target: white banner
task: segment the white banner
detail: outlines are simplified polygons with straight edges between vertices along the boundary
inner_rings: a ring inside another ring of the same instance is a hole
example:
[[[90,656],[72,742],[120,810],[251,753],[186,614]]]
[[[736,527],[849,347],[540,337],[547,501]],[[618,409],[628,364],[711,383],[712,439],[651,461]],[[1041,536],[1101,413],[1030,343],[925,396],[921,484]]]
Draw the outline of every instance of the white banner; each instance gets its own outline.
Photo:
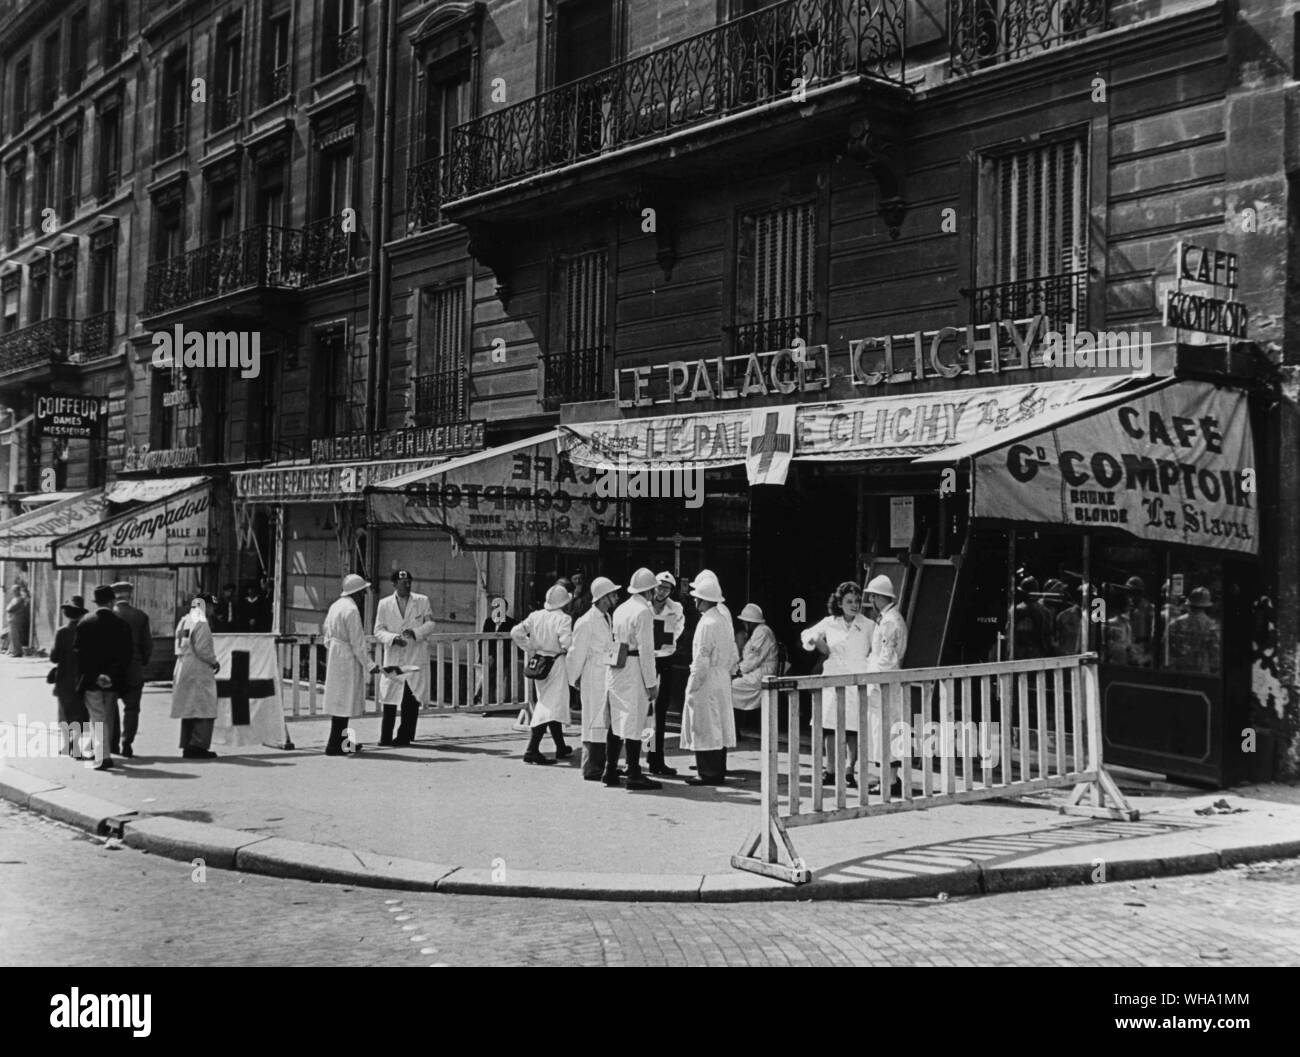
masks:
[[[286,742],[286,731],[280,695],[280,679],[274,636],[251,634],[213,634],[213,641],[220,668],[218,675],[218,709],[213,738],[215,744],[237,747],[265,744],[280,746]]]
[[[54,545],[54,564],[64,568],[117,568],[133,566],[158,567],[205,565],[216,556],[209,537],[211,487],[205,486],[142,507],[60,540]]]
[[[785,483],[794,447],[796,405],[782,407],[757,409],[750,413],[748,452],[746,464],[749,485],[765,484],[781,485]]]

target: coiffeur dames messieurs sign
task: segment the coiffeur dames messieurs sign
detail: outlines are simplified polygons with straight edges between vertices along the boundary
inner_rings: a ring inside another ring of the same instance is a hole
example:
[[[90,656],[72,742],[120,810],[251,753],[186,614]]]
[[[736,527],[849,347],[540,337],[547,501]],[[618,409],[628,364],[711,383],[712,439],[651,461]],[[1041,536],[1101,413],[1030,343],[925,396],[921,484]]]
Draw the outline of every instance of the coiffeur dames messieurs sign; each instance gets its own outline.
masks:
[[[1087,527],[1113,527],[1144,539],[1256,554],[1258,527],[1253,448],[1246,398],[1236,391],[1217,389],[1209,383],[1185,381],[1015,442],[977,459],[973,511],[975,516]]]

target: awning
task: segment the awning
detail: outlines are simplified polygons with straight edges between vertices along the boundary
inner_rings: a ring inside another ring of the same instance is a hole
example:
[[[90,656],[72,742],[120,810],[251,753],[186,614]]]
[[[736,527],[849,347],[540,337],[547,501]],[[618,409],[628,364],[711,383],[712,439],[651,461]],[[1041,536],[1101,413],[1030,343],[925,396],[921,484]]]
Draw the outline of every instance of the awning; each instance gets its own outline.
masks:
[[[551,547],[573,550],[597,550],[602,526],[613,524],[617,505],[591,471],[579,473],[559,445],[561,430],[551,431],[445,462],[437,466],[396,477],[369,489],[369,522],[374,525],[431,527],[448,531],[465,550],[511,550],[530,547]]]
[[[33,509],[49,505],[50,504],[78,497],[84,493],[73,491],[57,491],[59,492],[39,493],[23,497],[19,501],[23,507]]]
[[[109,487],[106,494],[110,503],[120,504],[135,502],[150,502],[191,489],[207,482],[210,478],[203,476],[187,476],[189,477],[119,480]]]
[[[992,434],[1016,424],[1031,422],[1086,399],[1151,382],[1149,374],[1106,377],[872,397],[829,403],[816,403],[686,415],[670,415],[562,425],[561,447],[577,466],[630,471],[713,469],[760,461],[766,452],[791,452],[794,459],[828,461],[916,458]],[[758,480],[772,480],[764,468]]]
[[[211,534],[210,517],[212,486],[206,477],[150,482],[159,486],[197,480],[199,485],[134,507],[127,512],[60,538],[53,544],[53,560],[56,568],[111,568],[135,566],[164,567],[205,565],[215,557]]]
[[[60,537],[99,522],[108,511],[108,502],[103,489],[94,489],[60,501],[43,508],[0,523],[0,559],[46,561],[51,560],[51,544]]]
[[[963,455],[974,458],[972,514],[977,517],[1042,524],[1116,529],[1141,539],[1254,554],[1259,550],[1254,446],[1245,394],[1207,382],[1180,381],[1159,383],[1088,408],[997,437],[995,444],[968,444]],[[950,449],[944,458],[958,456],[959,449]]]
[[[272,504],[357,501],[362,500],[365,487],[418,470],[428,469],[446,461],[437,459],[411,459],[325,464],[307,464],[300,462],[231,473],[235,500],[239,504],[262,503]]]

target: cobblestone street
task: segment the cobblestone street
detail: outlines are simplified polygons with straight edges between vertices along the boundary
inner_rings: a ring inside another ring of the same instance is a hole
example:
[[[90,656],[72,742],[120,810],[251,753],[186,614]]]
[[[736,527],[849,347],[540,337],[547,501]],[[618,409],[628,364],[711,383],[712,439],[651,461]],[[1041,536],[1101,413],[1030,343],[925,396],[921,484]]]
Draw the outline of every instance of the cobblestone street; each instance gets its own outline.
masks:
[[[286,881],[209,869],[202,883],[192,879],[192,867],[109,844],[7,805],[0,806],[0,947],[10,965],[634,965],[1292,965],[1300,965],[1300,864],[1294,861],[1197,876],[972,898],[890,902],[698,905],[613,903],[418,894]]]

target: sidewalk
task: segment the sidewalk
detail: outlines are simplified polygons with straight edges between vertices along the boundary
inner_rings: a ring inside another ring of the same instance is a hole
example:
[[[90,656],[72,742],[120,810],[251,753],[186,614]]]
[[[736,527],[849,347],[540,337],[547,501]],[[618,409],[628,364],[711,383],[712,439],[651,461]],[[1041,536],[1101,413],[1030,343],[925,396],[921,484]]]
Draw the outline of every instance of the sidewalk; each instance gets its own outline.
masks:
[[[415,746],[377,750],[378,717],[356,721],[365,750],[358,757],[324,757],[328,719],[289,721],[296,750],[220,748],[214,761],[183,760],[177,747],[179,721],[169,719],[170,689],[150,686],[145,692],[135,758],[98,773],[66,758],[0,760],[0,796],[100,833],[109,818],[135,813],[124,829],[125,843],[182,859],[203,858],[208,864],[321,880],[455,892],[678,900],[852,898],[971,893],[1211,870],[1258,859],[1300,856],[1300,795],[1285,787],[1205,794],[1133,796],[1140,822],[1105,822],[1055,813],[1064,792],[1041,796],[1042,807],[1013,803],[974,803],[798,829],[793,837],[815,880],[799,888],[732,869],[729,859],[760,820],[757,741],[746,742],[729,756],[741,779],[724,788],[693,788],[668,778],[661,792],[632,793],[581,780],[577,757],[547,768],[522,764],[525,736],[513,729],[514,716],[423,716]],[[53,722],[58,716],[43,660],[0,658],[0,722]],[[692,761],[671,738],[668,756],[684,778]],[[1232,813],[1196,813],[1225,798]]]

